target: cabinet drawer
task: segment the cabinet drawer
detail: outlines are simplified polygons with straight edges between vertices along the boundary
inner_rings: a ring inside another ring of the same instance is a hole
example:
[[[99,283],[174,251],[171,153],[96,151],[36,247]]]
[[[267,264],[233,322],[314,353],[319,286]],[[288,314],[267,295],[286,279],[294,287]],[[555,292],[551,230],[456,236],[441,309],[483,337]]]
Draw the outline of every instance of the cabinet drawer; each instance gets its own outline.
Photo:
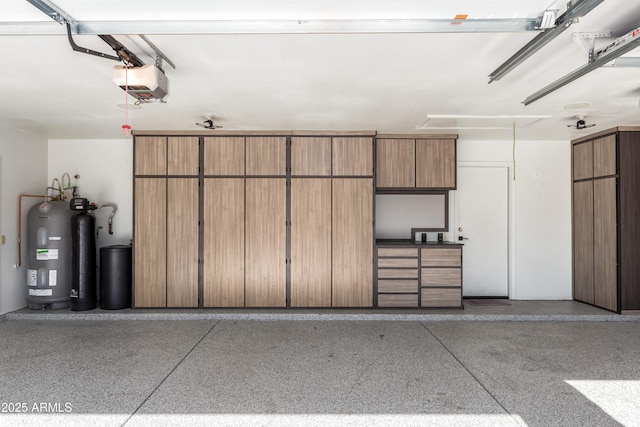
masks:
[[[378,307],[418,307],[418,297],[417,293],[415,294],[378,294]]]
[[[421,266],[426,267],[458,267],[462,265],[462,252],[460,248],[422,248],[421,253]]]
[[[418,248],[378,248],[378,257],[416,257],[417,259],[418,253]]]
[[[418,269],[378,269],[378,278],[399,278],[418,279]]]
[[[378,293],[391,292],[411,292],[415,293],[418,289],[418,280],[378,280]]]
[[[457,268],[423,268],[421,272],[421,286],[448,286],[457,287],[461,286],[461,269]]]
[[[441,288],[439,289],[421,289],[421,307],[460,307],[462,304],[462,296],[461,289],[452,288],[452,289]]]
[[[418,267],[417,258],[378,258],[378,267],[399,267],[416,268]]]

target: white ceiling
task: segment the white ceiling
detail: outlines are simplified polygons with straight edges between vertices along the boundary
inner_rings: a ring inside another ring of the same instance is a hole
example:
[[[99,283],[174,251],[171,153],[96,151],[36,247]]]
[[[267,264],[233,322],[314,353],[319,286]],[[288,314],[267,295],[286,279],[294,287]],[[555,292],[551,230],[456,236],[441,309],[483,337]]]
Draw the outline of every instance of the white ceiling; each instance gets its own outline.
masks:
[[[376,130],[382,133],[456,133],[472,139],[511,138],[513,132],[504,116],[515,116],[518,137],[532,139],[566,139],[618,125],[640,125],[640,68],[601,68],[526,107],[521,102],[536,91],[588,62],[585,50],[572,40],[572,33],[610,31],[618,37],[640,25],[640,1],[607,0],[501,80],[489,84],[487,76],[538,32],[482,33],[312,34],[212,34],[206,35],[146,34],[176,65],[176,70],[164,64],[171,86],[165,104],[146,104],[139,110],[129,110],[128,123],[135,129],[199,130],[195,123],[212,113],[224,130]],[[2,0],[0,10],[0,126],[41,130],[50,138],[120,138],[123,134],[125,93],[112,82],[112,67],[118,63],[73,51],[61,26],[58,35],[23,35],[21,24],[54,22],[25,0]],[[416,0],[298,1],[208,1],[112,0],[108,1],[52,0],[77,21],[171,21],[234,20],[451,19],[457,14],[468,14],[470,19],[530,18],[539,16],[554,0],[494,0],[481,2]],[[95,35],[78,35],[73,38],[80,45],[111,54],[110,48]],[[567,127],[577,114],[586,114],[586,121],[598,126],[579,131]],[[137,52],[144,43],[134,36],[124,44]],[[580,109],[564,109],[565,104],[588,101],[592,106]],[[429,115],[440,116],[418,129]],[[473,116],[466,119],[446,118],[442,116]],[[558,2],[557,8],[564,10],[565,2]],[[481,119],[486,116],[501,116],[491,120]],[[630,54],[640,56],[638,49]]]

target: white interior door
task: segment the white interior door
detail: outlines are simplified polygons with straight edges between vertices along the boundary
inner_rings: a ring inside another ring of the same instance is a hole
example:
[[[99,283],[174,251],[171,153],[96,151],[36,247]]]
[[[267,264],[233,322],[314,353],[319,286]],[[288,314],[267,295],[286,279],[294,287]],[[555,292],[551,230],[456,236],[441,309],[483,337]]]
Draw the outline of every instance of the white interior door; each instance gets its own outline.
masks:
[[[463,238],[463,297],[509,297],[508,273],[509,187],[509,169],[505,166],[459,166],[457,178],[456,205],[457,218],[455,234],[457,239]]]

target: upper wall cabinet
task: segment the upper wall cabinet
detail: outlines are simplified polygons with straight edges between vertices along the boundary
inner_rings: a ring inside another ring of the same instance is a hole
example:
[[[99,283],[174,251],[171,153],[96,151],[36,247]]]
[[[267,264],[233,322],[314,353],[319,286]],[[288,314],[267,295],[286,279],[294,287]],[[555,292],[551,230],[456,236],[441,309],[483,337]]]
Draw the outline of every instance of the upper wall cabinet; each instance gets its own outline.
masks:
[[[204,174],[211,176],[243,176],[245,169],[245,137],[204,137]]]
[[[334,137],[332,140],[332,158],[333,176],[364,176],[368,177],[373,175],[373,139],[370,137]]]
[[[330,137],[293,137],[291,140],[291,175],[296,176],[331,176],[331,144],[332,142]]]
[[[246,144],[246,175],[251,176],[286,176],[286,137],[247,137],[245,142]]]
[[[136,175],[155,175],[162,176],[166,175],[179,176],[194,176],[199,174],[199,138],[194,136],[175,137],[153,136],[148,137],[137,137],[135,140],[135,168],[134,170]]]
[[[456,135],[440,135],[434,136],[418,135],[379,135],[376,141],[376,186],[380,189],[421,189],[454,190],[456,186]]]
[[[166,148],[166,137],[160,136],[151,136],[149,137],[139,137],[135,138],[134,151],[135,164],[134,171],[135,175],[166,175],[166,161],[167,157]]]

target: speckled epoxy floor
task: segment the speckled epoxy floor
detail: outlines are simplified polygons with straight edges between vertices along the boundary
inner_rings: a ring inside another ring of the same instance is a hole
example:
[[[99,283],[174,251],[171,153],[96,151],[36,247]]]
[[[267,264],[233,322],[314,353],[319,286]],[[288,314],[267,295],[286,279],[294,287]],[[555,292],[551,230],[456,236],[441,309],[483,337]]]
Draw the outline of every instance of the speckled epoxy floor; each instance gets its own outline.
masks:
[[[429,321],[376,319],[372,320],[279,320],[265,321],[234,319],[170,320],[134,320],[46,319],[6,316],[0,327],[0,425],[103,425],[107,426],[170,425],[403,425],[525,425],[534,426],[637,425],[640,418],[640,324],[637,317],[620,316],[626,321],[584,320],[546,321]],[[503,307],[482,307],[484,315]],[[590,315],[575,308],[574,316]],[[592,316],[603,315],[588,308]]]

